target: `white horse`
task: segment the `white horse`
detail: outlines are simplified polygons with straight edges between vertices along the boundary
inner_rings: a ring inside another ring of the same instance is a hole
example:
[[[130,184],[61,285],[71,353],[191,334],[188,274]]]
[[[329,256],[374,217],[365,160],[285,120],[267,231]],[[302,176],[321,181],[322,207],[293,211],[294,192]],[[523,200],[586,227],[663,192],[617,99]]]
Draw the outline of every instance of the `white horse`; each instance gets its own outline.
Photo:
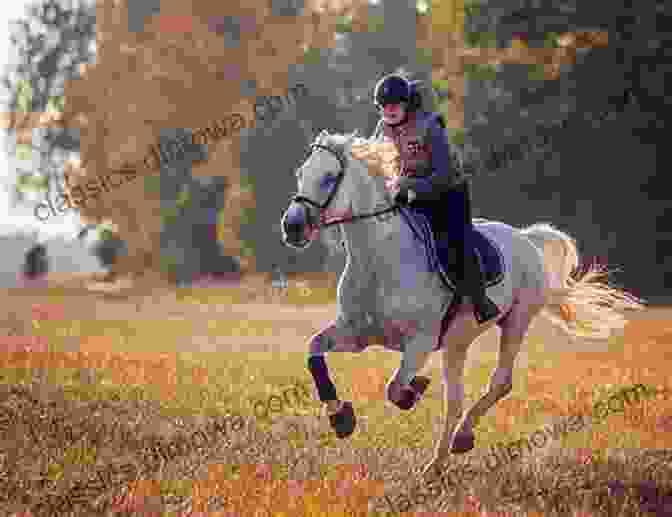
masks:
[[[332,427],[340,438],[349,436],[355,429],[355,418],[351,403],[339,400],[324,360],[325,352],[360,352],[369,346],[369,338],[381,336],[385,348],[403,352],[400,365],[388,383],[386,393],[388,399],[403,409],[410,409],[426,389],[430,379],[416,376],[426,364],[431,352],[441,348],[444,390],[444,428],[432,459],[425,472],[433,471],[451,453],[465,453],[474,447],[474,428],[491,407],[511,392],[514,363],[533,318],[542,312],[573,337],[606,338],[626,324],[621,309],[642,309],[641,302],[625,292],[594,280],[601,272],[593,269],[574,279],[573,274],[579,263],[576,245],[571,237],[547,224],[536,224],[523,230],[495,221],[475,220],[475,227],[498,248],[505,265],[503,280],[487,289],[487,295],[500,307],[501,315],[497,320],[480,325],[475,320],[472,307],[444,285],[435,270],[427,266],[425,244],[415,239],[410,225],[393,206],[390,195],[369,171],[367,164],[352,155],[352,143],[369,143],[355,135],[331,135],[324,130],[311,145],[311,154],[297,171],[298,191],[282,217],[283,243],[299,250],[308,247],[325,225],[338,224],[346,249],[347,261],[337,288],[337,320],[311,338],[308,365],[322,403],[326,404]],[[497,367],[492,374],[487,392],[463,415],[463,383],[464,365],[470,343],[496,323],[502,331]],[[329,221],[325,218],[327,212],[354,215]]]

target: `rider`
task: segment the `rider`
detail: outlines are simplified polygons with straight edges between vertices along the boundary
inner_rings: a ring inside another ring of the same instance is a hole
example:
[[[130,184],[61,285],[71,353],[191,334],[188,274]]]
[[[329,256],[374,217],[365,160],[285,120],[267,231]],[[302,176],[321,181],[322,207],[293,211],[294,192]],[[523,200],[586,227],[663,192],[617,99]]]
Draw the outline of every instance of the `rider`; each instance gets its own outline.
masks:
[[[484,276],[472,242],[472,235],[475,230],[472,221],[469,184],[456,165],[449,146],[442,114],[423,110],[423,99],[419,91],[420,81],[409,81],[399,74],[391,74],[382,78],[375,87],[374,96],[375,103],[382,116],[374,133],[374,138],[387,137],[393,141],[399,154],[401,174],[395,199],[395,203],[402,203],[426,215],[430,222],[440,256],[444,255],[452,247],[457,253],[458,293],[470,297],[474,306],[474,312],[477,322],[483,323],[497,317],[500,312],[497,306],[486,296]]]

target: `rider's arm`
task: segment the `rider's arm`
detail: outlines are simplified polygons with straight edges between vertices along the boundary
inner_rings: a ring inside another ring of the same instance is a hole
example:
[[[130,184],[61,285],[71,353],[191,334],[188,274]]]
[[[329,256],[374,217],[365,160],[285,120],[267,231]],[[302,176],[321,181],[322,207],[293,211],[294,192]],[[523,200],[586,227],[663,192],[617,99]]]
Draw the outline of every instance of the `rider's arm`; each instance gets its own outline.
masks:
[[[417,201],[435,201],[439,199],[442,193],[462,183],[463,177],[452,156],[446,130],[440,118],[435,115],[430,124],[428,136],[431,147],[432,163],[432,174],[425,177],[402,177],[399,183],[400,189],[410,189],[415,191]]]

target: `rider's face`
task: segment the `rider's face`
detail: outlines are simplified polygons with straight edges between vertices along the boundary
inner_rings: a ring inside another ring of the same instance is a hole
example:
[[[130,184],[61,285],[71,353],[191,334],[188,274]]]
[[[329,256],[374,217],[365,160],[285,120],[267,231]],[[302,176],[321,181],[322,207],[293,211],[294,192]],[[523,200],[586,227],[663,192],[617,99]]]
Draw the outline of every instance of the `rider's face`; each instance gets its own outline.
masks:
[[[386,123],[393,124],[397,124],[401,122],[404,118],[406,111],[406,107],[404,103],[399,103],[395,104],[386,104],[382,110],[383,118]]]

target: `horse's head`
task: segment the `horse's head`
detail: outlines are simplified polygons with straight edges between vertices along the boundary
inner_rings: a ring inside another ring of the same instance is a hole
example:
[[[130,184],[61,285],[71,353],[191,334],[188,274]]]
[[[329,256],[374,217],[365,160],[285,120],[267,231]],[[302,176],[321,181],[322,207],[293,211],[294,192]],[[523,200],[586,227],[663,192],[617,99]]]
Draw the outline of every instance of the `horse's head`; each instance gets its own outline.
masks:
[[[310,146],[311,153],[296,173],[298,189],[282,218],[283,243],[295,248],[306,248],[317,238],[321,224],[333,219],[345,217],[351,213],[351,204],[357,185],[360,174],[356,174],[357,167],[352,167],[355,163],[350,154],[349,148],[357,132],[350,135],[331,135],[326,131],[322,131]]]

